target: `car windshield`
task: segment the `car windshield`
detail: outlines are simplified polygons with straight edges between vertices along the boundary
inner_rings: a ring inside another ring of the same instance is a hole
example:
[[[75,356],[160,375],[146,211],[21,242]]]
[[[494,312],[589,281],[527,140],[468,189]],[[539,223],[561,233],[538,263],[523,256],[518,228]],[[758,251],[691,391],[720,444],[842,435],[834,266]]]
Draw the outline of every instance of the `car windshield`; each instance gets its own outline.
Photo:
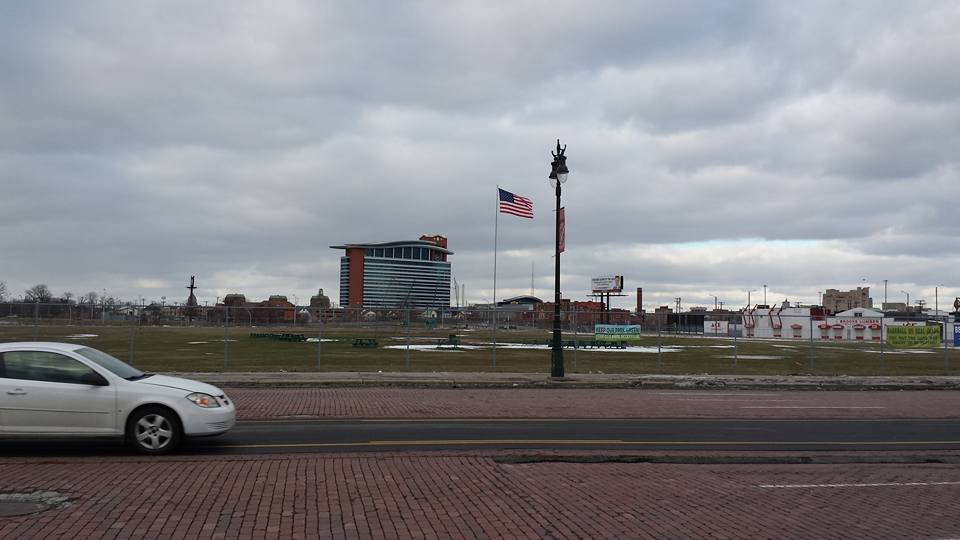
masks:
[[[118,376],[128,380],[134,380],[144,378],[147,374],[104,352],[91,348],[83,348],[76,351],[79,354]]]

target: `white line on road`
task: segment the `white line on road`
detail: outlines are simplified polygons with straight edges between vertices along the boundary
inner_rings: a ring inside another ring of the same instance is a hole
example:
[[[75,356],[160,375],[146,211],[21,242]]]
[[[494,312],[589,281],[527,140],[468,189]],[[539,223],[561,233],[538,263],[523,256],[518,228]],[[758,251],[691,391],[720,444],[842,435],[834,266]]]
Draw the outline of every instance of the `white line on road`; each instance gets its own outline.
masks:
[[[694,392],[655,392],[654,395],[673,396],[752,396],[777,396],[777,393],[750,393],[738,392],[716,393]]]
[[[771,402],[802,402],[805,400],[795,399],[797,400],[785,399],[711,399],[689,398],[680,398],[673,400],[676,401],[710,402],[728,402],[732,403],[737,402],[750,402],[754,403]]]
[[[955,485],[960,485],[960,481],[947,481],[945,482],[912,482],[870,483],[829,484],[798,484],[778,485],[774,484],[768,485],[759,485],[756,487],[765,488],[835,488],[858,487],[888,487],[911,486],[932,486]]]
[[[883,406],[740,406],[741,409],[883,409]]]

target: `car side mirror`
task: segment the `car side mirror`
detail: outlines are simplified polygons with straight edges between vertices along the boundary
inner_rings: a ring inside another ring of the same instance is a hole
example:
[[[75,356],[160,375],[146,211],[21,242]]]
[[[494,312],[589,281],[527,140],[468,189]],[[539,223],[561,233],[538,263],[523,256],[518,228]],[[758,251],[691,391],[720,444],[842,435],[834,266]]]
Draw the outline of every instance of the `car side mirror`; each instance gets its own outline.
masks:
[[[109,385],[108,381],[100,374],[92,371],[83,374],[80,378],[80,383],[94,386],[107,386]]]

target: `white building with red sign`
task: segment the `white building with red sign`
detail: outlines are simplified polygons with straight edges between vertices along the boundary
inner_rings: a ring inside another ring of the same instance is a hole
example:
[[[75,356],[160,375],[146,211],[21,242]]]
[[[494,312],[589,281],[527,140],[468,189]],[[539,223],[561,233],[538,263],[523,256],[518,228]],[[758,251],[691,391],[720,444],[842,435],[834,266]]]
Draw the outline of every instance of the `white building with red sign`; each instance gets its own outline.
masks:
[[[739,313],[741,320],[740,324],[729,324],[725,321],[708,320],[704,322],[704,334],[709,335],[727,335],[732,331],[745,338],[760,338],[794,340],[865,341],[880,341],[883,334],[883,326],[894,322],[890,318],[884,319],[884,313],[865,308],[856,308],[823,318],[818,312],[812,316],[810,307],[794,307],[785,302],[781,306],[744,308]]]
[[[880,341],[884,323],[884,313],[865,308],[856,308],[838,313],[817,325],[819,332],[819,339],[823,340],[846,341]]]

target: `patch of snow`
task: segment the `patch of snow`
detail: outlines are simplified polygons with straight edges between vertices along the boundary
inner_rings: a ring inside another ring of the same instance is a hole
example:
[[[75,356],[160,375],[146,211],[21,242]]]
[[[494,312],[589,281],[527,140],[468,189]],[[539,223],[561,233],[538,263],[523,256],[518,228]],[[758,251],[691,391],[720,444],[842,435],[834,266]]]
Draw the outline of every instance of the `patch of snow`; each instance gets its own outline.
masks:
[[[783,356],[761,355],[739,355],[735,357],[734,355],[724,355],[719,358],[725,358],[732,359],[736,358],[748,360],[781,360],[785,358]]]
[[[438,346],[433,344],[411,344],[408,349],[413,350],[431,352],[441,351],[448,352],[463,352],[463,350],[472,350],[481,349],[481,347],[470,345],[463,345],[455,347],[450,345],[442,345]],[[385,349],[392,349],[403,350],[407,349],[407,345],[392,345],[383,347]]]
[[[887,349],[882,352],[885,354],[935,354],[939,350],[930,350],[908,349]],[[881,351],[878,349],[866,349],[865,352],[875,353],[879,354]]]

